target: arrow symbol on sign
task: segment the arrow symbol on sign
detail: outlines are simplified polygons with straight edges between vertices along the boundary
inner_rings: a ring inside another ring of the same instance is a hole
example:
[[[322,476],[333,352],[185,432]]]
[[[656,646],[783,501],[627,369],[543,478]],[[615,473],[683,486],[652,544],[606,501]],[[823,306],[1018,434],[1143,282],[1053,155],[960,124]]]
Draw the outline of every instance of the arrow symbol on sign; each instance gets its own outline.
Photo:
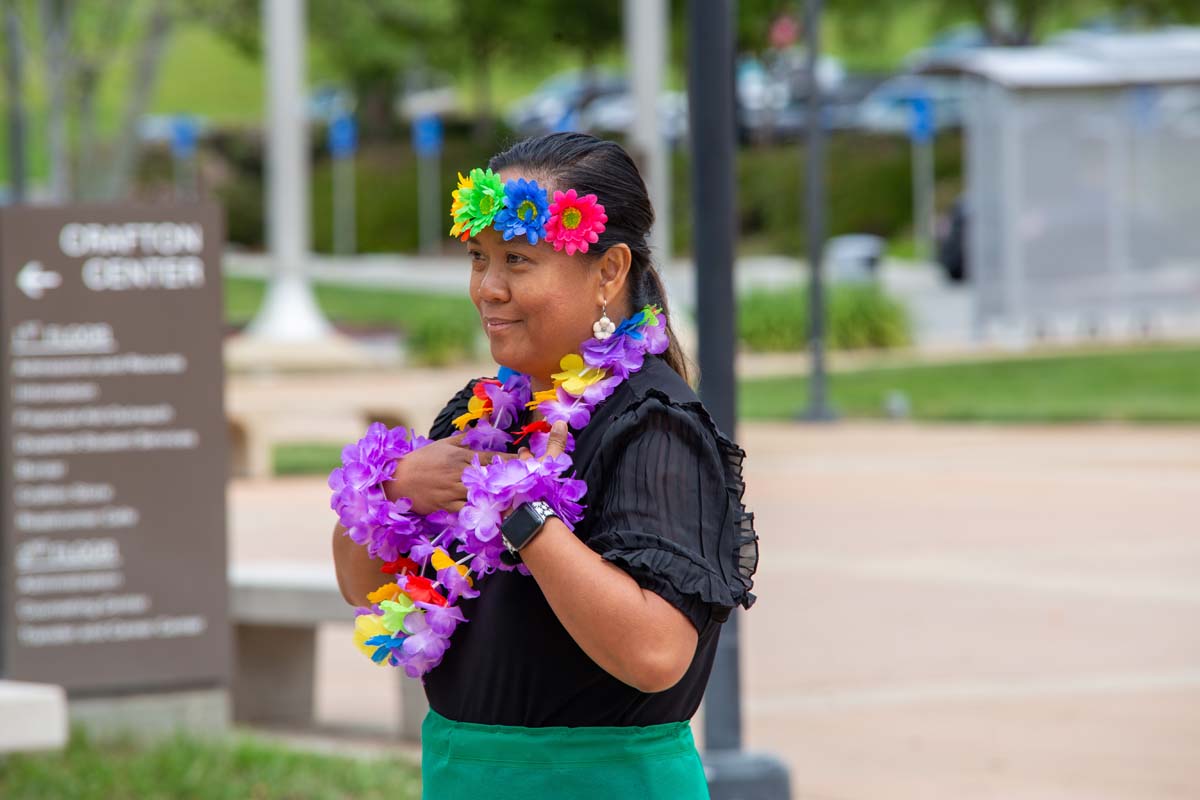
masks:
[[[39,261],[30,261],[25,264],[18,273],[16,281],[19,289],[32,299],[41,299],[47,289],[58,288],[61,284],[61,277],[59,273],[43,269]]]

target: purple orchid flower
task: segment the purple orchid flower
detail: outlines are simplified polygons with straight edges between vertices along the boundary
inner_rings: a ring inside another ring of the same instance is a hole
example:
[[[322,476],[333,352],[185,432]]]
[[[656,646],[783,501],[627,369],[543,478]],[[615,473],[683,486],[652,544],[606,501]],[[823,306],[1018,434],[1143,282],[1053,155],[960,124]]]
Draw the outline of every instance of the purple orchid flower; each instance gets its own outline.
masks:
[[[580,429],[586,426],[590,420],[591,414],[591,408],[585,400],[575,398],[559,386],[556,392],[556,398],[551,400],[543,401],[538,407],[546,421],[552,424],[558,421],[565,421],[570,428]]]
[[[425,610],[424,619],[428,629],[438,636],[447,639],[452,635],[458,624],[467,621],[458,607],[453,605],[443,606],[422,602],[418,602],[414,605]]]
[[[518,419],[523,403],[516,392],[508,391],[503,385],[489,384],[484,384],[484,390],[492,405],[491,418],[491,424],[500,429],[507,429],[512,427]]]
[[[452,605],[457,602],[459,598],[471,599],[479,596],[479,591],[473,587],[467,577],[459,572],[457,566],[446,566],[437,572],[438,581],[446,590],[447,601]]]
[[[468,430],[463,438],[463,444],[470,449],[488,451],[503,452],[512,440],[512,436],[503,429],[494,425],[486,417],[480,419],[477,424]]]
[[[507,509],[507,504],[495,498],[486,496],[478,498],[477,502],[470,502],[459,511],[459,521],[462,528],[472,533],[478,541],[483,542],[491,541],[498,535],[503,511]]]

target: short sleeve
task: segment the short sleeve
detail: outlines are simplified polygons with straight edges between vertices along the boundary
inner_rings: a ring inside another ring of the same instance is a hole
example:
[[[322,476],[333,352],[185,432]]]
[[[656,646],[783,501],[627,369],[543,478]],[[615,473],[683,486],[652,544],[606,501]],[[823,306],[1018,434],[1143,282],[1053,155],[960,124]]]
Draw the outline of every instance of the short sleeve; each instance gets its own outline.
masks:
[[[467,412],[469,402],[478,379],[472,379],[464,388],[457,392],[435,418],[430,429],[429,438],[435,440],[445,439],[458,431],[453,424],[453,420]]]
[[[757,561],[757,542],[752,517],[742,505],[741,463],[745,453],[721,434],[699,402],[675,403],[663,396],[647,396],[615,418],[588,471],[591,498],[590,523],[584,541],[605,559],[625,569],[643,588],[654,591],[684,613],[701,633],[708,624],[724,622],[735,605],[750,606],[755,599],[749,591]]]

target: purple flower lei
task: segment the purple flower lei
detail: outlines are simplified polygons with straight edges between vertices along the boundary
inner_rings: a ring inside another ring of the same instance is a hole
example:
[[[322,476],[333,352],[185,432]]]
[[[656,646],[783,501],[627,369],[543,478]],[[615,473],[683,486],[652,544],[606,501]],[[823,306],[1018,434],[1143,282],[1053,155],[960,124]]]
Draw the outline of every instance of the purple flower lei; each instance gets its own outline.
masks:
[[[460,429],[469,426],[463,442],[472,449],[499,452],[524,435],[535,458],[482,461],[477,455],[463,473],[462,481],[467,490],[467,504],[457,513],[439,511],[425,516],[414,513],[409,498],[387,499],[382,484],[394,476],[397,460],[432,442],[405,428],[372,423],[363,438],[342,450],[342,465],[330,473],[331,506],[351,540],[365,547],[370,556],[410,567],[395,567],[399,578],[371,595],[393,595],[356,612],[356,639],[374,662],[403,668],[409,676],[419,678],[440,664],[456,626],[467,621],[456,604],[458,599],[479,596],[470,575],[479,580],[498,570],[530,574],[524,565],[505,562],[500,526],[506,513],[523,502],[547,501],[570,529],[583,517],[586,482],[568,476],[575,439],[569,433],[564,455],[546,457],[549,425],[561,420],[577,431],[588,425],[595,408],[644,363],[645,355],[663,353],[669,345],[665,317],[659,308],[650,305],[624,321],[610,338],[585,340],[579,353],[564,357],[551,389],[532,398],[529,378],[502,367],[501,380],[477,382],[471,410],[454,422]],[[536,406],[544,420],[514,431],[522,407]],[[424,578],[432,562],[435,580]],[[450,564],[451,552],[460,560]]]

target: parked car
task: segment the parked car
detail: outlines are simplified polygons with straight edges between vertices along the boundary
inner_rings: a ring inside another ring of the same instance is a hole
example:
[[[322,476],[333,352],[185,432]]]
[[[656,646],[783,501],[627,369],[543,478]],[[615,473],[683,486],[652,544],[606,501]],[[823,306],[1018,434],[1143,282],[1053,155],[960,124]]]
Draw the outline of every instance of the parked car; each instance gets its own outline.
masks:
[[[507,123],[522,136],[537,135],[560,130],[579,129],[581,116],[587,106],[599,99],[628,92],[629,88],[626,77],[618,73],[602,70],[563,72],[548,79],[530,94],[515,103],[506,116]]]
[[[809,81],[803,49],[793,48],[766,60],[750,56],[739,59],[736,71],[736,91],[739,136],[744,141],[774,141],[794,139],[803,136],[807,129],[807,100],[809,92]],[[866,85],[860,76],[849,75],[837,58],[822,56],[817,61],[817,79],[823,95],[823,121],[826,129],[835,129],[852,124],[856,104],[875,81],[869,78]]]
[[[863,98],[857,110],[855,124],[860,129],[881,133],[906,134],[910,129],[912,122],[912,103],[915,96],[925,95],[932,102],[934,127],[938,130],[961,127],[963,123],[965,88],[960,79],[954,76],[901,74],[883,82]]]
[[[598,97],[582,109],[578,116],[578,129],[598,134],[627,133],[631,130],[635,115],[635,101],[631,92],[620,92]],[[674,145],[686,137],[688,129],[688,107],[686,93],[667,90],[661,94],[657,105],[660,126],[666,140]]]

